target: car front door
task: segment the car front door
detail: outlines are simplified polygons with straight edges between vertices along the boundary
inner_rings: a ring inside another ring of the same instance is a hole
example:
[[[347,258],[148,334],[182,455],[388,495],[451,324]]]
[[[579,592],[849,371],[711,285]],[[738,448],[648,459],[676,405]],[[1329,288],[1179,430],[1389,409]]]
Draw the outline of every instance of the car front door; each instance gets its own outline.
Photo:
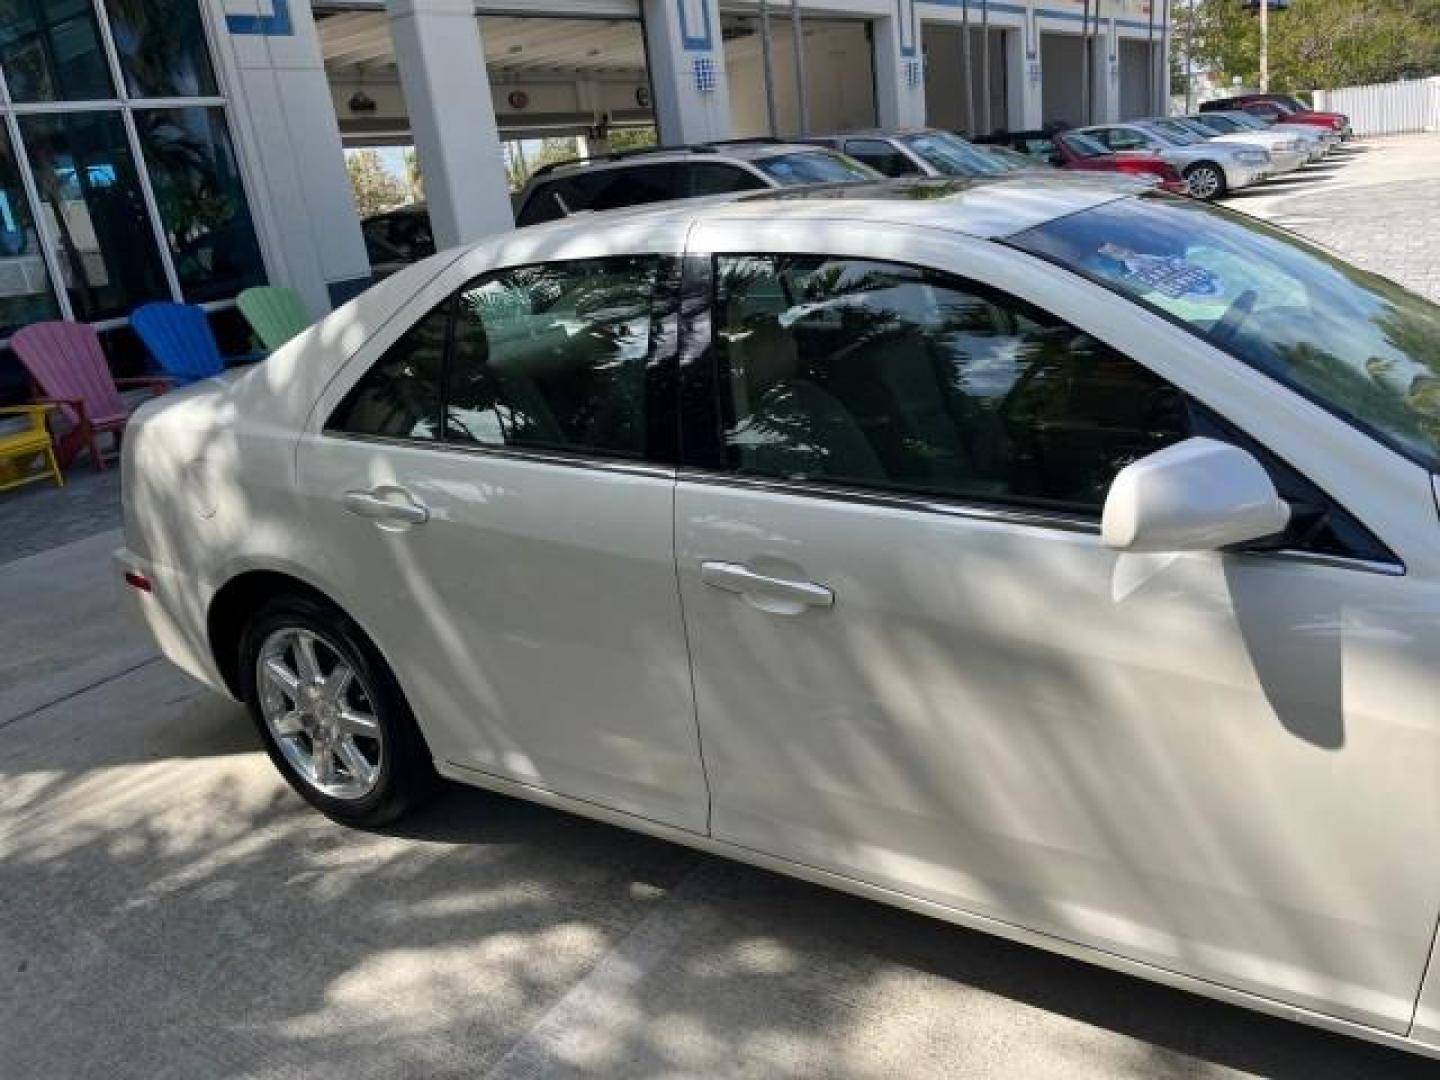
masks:
[[[672,358],[674,258],[658,254],[540,263],[491,272],[459,266],[420,300],[405,332],[358,356],[321,407],[299,451],[300,485],[315,496],[307,510],[320,534],[338,538],[327,571],[329,580],[388,655],[439,759],[454,770],[510,780],[686,829],[704,831],[707,807],[673,561],[674,411],[665,388]]]
[[[808,222],[803,244],[776,226],[697,228],[687,266],[697,295],[715,294],[714,320],[682,348],[687,460],[677,494],[677,553],[716,838],[927,901],[1397,1032],[1408,1025],[1433,928],[1440,877],[1413,859],[1437,840],[1436,741],[1382,701],[1436,702],[1397,562],[1338,506],[1328,508],[1338,533],[1311,552],[1132,556],[1104,547],[1097,520],[1110,480],[1124,464],[1194,434],[1239,438],[1202,400],[1252,409],[1260,389],[1192,381],[1216,360],[1156,320],[996,245]],[[1326,499],[1273,461],[1289,493]],[[1131,347],[1113,347],[1076,327],[1087,319]],[[1171,358],[1168,380],[1134,356]]]

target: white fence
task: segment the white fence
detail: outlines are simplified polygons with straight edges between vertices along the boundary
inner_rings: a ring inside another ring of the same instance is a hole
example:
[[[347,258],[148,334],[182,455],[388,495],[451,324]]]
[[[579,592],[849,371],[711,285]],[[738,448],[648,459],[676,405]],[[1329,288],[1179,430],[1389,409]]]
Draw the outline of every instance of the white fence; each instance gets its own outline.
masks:
[[[1349,117],[1355,133],[1362,136],[1424,131],[1440,131],[1440,76],[1425,79],[1314,92],[1315,106],[1318,110],[1344,113]]]

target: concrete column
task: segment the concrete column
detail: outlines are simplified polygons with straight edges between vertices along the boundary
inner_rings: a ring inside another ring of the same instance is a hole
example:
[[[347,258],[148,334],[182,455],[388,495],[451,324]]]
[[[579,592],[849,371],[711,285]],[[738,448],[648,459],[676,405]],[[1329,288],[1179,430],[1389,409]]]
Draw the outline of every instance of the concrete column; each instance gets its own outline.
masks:
[[[924,125],[926,116],[924,70],[920,36],[922,27],[914,9],[914,0],[898,0],[896,14],[873,21],[874,65],[876,89],[876,108],[879,126],[883,128]]]
[[[669,144],[700,143],[729,137],[731,132],[728,83],[721,35],[718,0],[644,0],[646,40],[654,109],[661,142]]]
[[[215,28],[216,56],[229,97],[232,132],[244,169],[248,197],[272,282],[297,289],[317,317],[369,285],[370,270],[346,171],[339,130],[310,5],[296,0],[212,0],[208,12]]]
[[[1120,119],[1120,88],[1119,43],[1116,24],[1113,16],[1098,25],[1091,44],[1092,112],[1094,124],[1115,123]]]
[[[1039,39],[1032,9],[1026,9],[1022,26],[1018,30],[1007,35],[1005,57],[1008,90],[1007,122],[1011,130],[1037,130],[1042,124],[1043,105],[1041,60],[1039,49]]]
[[[513,228],[514,223],[491,92],[473,0],[386,0],[397,63],[437,246],[443,248],[470,242]]]

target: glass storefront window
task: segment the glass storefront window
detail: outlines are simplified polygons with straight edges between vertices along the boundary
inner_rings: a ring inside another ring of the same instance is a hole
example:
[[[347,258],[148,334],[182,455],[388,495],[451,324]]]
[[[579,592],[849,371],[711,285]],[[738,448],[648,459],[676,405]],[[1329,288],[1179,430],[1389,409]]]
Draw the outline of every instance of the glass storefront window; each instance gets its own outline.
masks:
[[[217,84],[209,56],[199,9],[194,0],[107,0],[111,31],[120,60],[128,92],[133,97],[203,97],[217,94]]]
[[[91,321],[128,314],[134,307],[149,300],[169,298],[169,291],[120,115],[117,111],[20,116],[21,130],[51,235],[55,237],[65,285],[77,319]]]
[[[49,275],[22,184],[21,175],[7,134],[0,128],[0,333],[7,336],[16,329],[31,322],[59,317],[59,309],[51,288]]]
[[[0,0],[0,60],[12,100],[20,103],[108,99],[116,96],[93,8],[89,0]]]
[[[135,116],[145,160],[176,269],[187,302],[198,302],[233,297],[242,289],[265,281],[264,267],[222,107],[189,107],[175,109],[137,110]]]

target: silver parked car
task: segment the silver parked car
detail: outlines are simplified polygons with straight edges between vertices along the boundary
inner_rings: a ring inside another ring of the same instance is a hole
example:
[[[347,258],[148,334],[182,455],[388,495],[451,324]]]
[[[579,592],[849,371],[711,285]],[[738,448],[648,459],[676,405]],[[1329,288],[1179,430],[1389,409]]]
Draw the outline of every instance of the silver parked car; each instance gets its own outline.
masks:
[[[1203,199],[1213,199],[1260,182],[1272,174],[1273,166],[1269,153],[1257,147],[1208,142],[1196,136],[1164,130],[1149,121],[1126,122],[1077,129],[1096,138],[1112,150],[1149,150],[1177,167],[1186,181],[1192,196]]]

